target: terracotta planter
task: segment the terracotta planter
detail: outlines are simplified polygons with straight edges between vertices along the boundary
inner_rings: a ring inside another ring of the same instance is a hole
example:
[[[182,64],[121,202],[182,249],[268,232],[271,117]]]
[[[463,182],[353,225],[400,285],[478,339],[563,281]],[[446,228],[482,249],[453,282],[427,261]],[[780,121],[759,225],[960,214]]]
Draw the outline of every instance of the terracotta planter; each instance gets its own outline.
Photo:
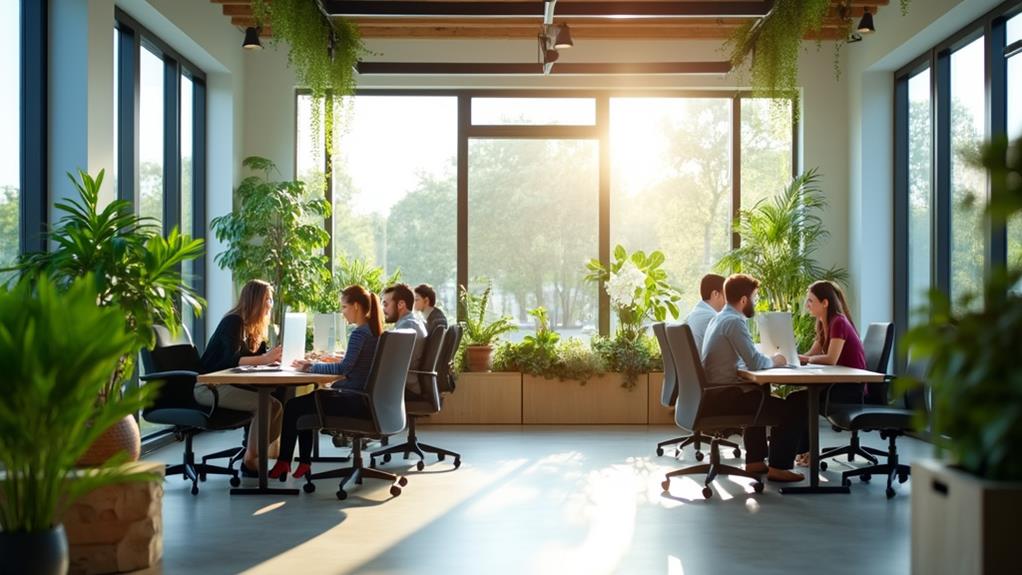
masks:
[[[466,358],[468,370],[472,372],[485,372],[490,370],[492,365],[492,357],[493,347],[490,345],[470,345],[466,347]]]
[[[107,429],[89,448],[76,464],[80,466],[97,466],[106,462],[109,458],[122,451],[129,453],[129,461],[136,461],[140,458],[141,448],[140,430],[137,423],[133,417],[128,415]]]

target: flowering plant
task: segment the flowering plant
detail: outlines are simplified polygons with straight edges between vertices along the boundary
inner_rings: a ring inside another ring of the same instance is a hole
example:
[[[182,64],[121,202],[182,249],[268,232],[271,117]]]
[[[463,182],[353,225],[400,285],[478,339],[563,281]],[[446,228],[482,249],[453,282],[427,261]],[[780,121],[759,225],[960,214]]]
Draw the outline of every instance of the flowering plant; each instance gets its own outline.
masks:
[[[676,302],[680,300],[680,293],[667,283],[667,273],[662,268],[666,256],[658,250],[646,254],[640,250],[628,255],[623,246],[617,245],[614,251],[614,260],[607,269],[596,259],[588,261],[586,280],[604,282],[606,290],[619,319],[618,338],[634,341],[640,338],[644,330],[643,320],[665,321],[668,313],[674,318],[678,318],[679,312]]]

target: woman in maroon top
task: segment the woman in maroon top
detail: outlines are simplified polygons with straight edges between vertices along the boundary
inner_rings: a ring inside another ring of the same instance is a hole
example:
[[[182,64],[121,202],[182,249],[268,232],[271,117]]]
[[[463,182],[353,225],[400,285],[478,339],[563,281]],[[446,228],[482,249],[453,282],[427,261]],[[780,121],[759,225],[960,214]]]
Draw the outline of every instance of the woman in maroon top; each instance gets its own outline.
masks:
[[[804,364],[836,365],[861,369],[867,369],[863,346],[853,322],[847,313],[848,307],[842,290],[833,283],[825,280],[814,282],[807,291],[806,309],[816,320],[816,335],[811,349],[804,355],[800,355],[800,361]],[[825,413],[828,403],[862,403],[865,385],[855,384],[832,385],[827,393],[821,395],[821,413]],[[796,459],[798,464],[808,465],[808,435],[799,445],[799,455]]]

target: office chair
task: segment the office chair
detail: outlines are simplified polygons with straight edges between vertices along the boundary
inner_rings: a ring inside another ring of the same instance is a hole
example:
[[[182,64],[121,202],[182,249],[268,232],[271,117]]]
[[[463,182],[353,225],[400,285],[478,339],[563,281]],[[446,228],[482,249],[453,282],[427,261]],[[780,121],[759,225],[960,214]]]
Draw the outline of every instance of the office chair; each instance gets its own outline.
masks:
[[[678,381],[678,395],[674,418],[678,427],[689,431],[702,430],[724,430],[756,425],[767,425],[774,423],[761,417],[767,394],[765,387],[751,384],[741,384],[707,387],[704,370],[689,326],[684,324],[666,326],[666,339],[675,363]],[[703,496],[708,499],[714,494],[709,484],[719,475],[733,475],[755,479],[754,490],[760,494],[764,487],[758,476],[743,469],[722,464],[719,451],[722,439],[713,435],[710,445],[710,463],[695,465],[667,473],[662,485],[664,492],[669,491],[671,478],[678,476],[705,473]],[[736,387],[751,393],[759,393],[760,405],[755,415],[708,416],[702,413],[701,407],[704,398],[718,389]]]
[[[896,442],[897,438],[908,432],[917,430],[915,414],[920,410],[929,415],[929,399],[926,385],[903,395],[895,402],[888,406],[879,406],[865,405],[850,409],[842,409],[827,417],[830,422],[844,429],[855,431],[866,431],[879,430],[881,438],[888,439],[889,443],[887,452],[879,452],[887,457],[887,462],[883,464],[876,464],[844,472],[842,476],[842,485],[850,487],[851,477],[859,477],[862,482],[869,482],[873,474],[883,474],[887,476],[886,497],[890,500],[895,494],[893,483],[896,477],[899,483],[907,481],[911,472],[910,466],[899,463]],[[928,375],[929,363],[925,361],[913,360],[910,356],[906,372],[919,381],[925,381]]]
[[[663,406],[669,408],[675,405],[678,393],[676,368],[674,360],[669,348],[666,336],[666,323],[657,321],[652,327],[660,348],[663,364],[663,383],[660,401]],[[675,458],[681,454],[684,447],[690,444],[694,444],[696,461],[701,461],[705,458],[701,450],[701,444],[710,441],[697,429],[691,435],[679,437],[659,442],[656,451],[657,456],[662,456],[664,452],[664,447],[677,444],[675,450]],[[737,444],[720,437],[719,445],[734,448],[733,454],[736,459],[741,456],[741,452]]]
[[[191,494],[198,494],[198,483],[206,479],[207,474],[229,475],[232,487],[240,484],[237,471],[230,467],[221,467],[204,463],[196,463],[193,448],[193,437],[201,430],[221,430],[243,428],[251,422],[252,413],[219,408],[216,404],[218,395],[215,387],[211,387],[215,404],[211,407],[204,406],[195,401],[193,391],[197,376],[203,370],[197,349],[189,343],[175,343],[180,340],[170,337],[169,330],[162,326],[156,326],[157,342],[154,349],[141,351],[145,374],[139,377],[144,381],[163,381],[153,404],[143,410],[142,417],[149,422],[173,426],[174,436],[185,441],[185,447],[182,463],[167,466],[165,476],[181,474],[185,480],[192,480]],[[237,447],[219,453],[220,457],[234,457]]]
[[[324,429],[344,433],[352,438],[352,466],[308,475],[302,489],[311,494],[316,488],[314,481],[320,479],[341,478],[336,496],[342,500],[348,496],[344,486],[350,482],[361,484],[364,477],[392,481],[390,492],[395,497],[401,494],[401,487],[407,484],[407,478],[364,465],[362,446],[364,438],[379,438],[399,433],[405,429],[406,419],[404,392],[416,335],[408,330],[392,330],[380,335],[365,391],[343,390],[319,390],[315,392],[316,414],[302,416],[297,423],[298,429]]]
[[[863,342],[867,369],[886,374],[894,341],[894,324],[889,322],[876,322],[868,326]],[[820,471],[827,471],[827,465],[824,459],[846,454],[849,462],[854,461],[856,456],[861,456],[875,466],[878,462],[877,456],[887,456],[886,452],[867,446],[861,446],[858,430],[851,430],[852,436],[848,445],[824,448],[821,452],[820,461]],[[831,404],[828,399],[822,414],[826,416],[832,412],[836,414],[840,411],[856,409],[867,402],[880,405],[887,404],[887,383],[873,383],[869,384],[867,396],[858,404]],[[834,426],[837,431],[845,430],[839,426]],[[827,390],[828,398],[834,385]]]
[[[438,325],[428,336],[418,369],[408,372],[417,374],[420,387],[420,394],[406,393],[405,400],[406,412],[408,416],[408,438],[406,442],[372,453],[369,467],[376,467],[376,457],[382,457],[384,463],[389,462],[392,454],[403,453],[406,460],[411,452],[420,456],[415,468],[421,472],[425,467],[424,452],[436,454],[438,461],[442,461],[448,456],[452,456],[455,469],[460,467],[460,454],[441,448],[419,442],[416,433],[416,421],[420,418],[439,413],[442,407],[438,381],[439,377],[438,364],[449,366],[452,362],[458,343],[455,339],[460,339],[460,332],[449,332],[443,327]],[[445,334],[450,333],[449,339]]]

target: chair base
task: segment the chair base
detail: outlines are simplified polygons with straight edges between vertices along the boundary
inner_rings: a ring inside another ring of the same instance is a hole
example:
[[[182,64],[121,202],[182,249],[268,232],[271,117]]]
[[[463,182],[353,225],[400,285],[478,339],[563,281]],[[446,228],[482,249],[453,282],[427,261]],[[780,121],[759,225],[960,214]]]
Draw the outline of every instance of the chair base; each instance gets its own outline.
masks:
[[[165,469],[165,477],[182,474],[182,478],[192,482],[191,494],[196,495],[199,490],[198,484],[206,480],[207,475],[227,475],[231,477],[231,484],[235,485],[240,481],[237,470],[230,467],[213,466],[204,462],[208,459],[218,457],[218,453],[204,457],[201,463],[196,463],[193,448],[193,438],[196,432],[192,430],[178,432],[184,437],[185,445],[182,463],[167,465]],[[226,450],[234,453],[236,449]],[[220,458],[228,455],[219,455]]]
[[[895,440],[904,432],[893,430],[881,431],[881,436],[889,439],[889,449],[887,453],[880,453],[887,456],[887,463],[869,466],[847,471],[842,474],[842,485],[846,488],[850,486],[852,477],[859,477],[862,482],[868,482],[873,475],[885,475],[887,480],[885,494],[888,499],[894,497],[895,493],[893,485],[895,480],[902,484],[911,476],[911,467],[900,463]]]
[[[845,446],[824,448],[821,453],[821,469],[826,470],[826,466],[822,463],[824,459],[835,457],[841,455],[847,455],[847,461],[853,462],[857,455],[870,462],[871,465],[877,465],[878,461],[877,457],[886,457],[889,453],[867,446],[861,446],[858,430],[852,430],[852,435],[849,444]]]
[[[341,478],[336,495],[338,499],[343,500],[347,498],[347,492],[345,486],[352,483],[357,484],[362,484],[364,478],[377,479],[388,481],[392,483],[390,490],[391,495],[395,497],[401,495],[401,488],[407,484],[407,478],[372,467],[365,467],[362,451],[362,436],[353,436],[352,466],[306,475],[306,481],[302,489],[307,493],[313,493],[316,489],[314,481],[320,479]]]
[[[663,448],[672,445],[676,445],[674,457],[679,457],[682,453],[683,448],[689,445],[694,445],[695,451],[695,457],[697,461],[701,461],[705,458],[701,448],[701,444],[709,442],[709,438],[698,431],[692,435],[675,438],[658,443],[656,451],[657,456],[663,456],[664,452]],[[741,457],[741,450],[737,444],[719,436],[719,445],[734,448],[732,453],[735,458]]]
[[[737,467],[721,464],[720,445],[734,444],[718,437],[712,437],[710,444],[710,463],[695,465],[672,471],[666,474],[665,479],[661,484],[665,493],[669,491],[671,479],[676,476],[699,474],[705,474],[704,487],[702,493],[705,498],[709,499],[713,494],[710,484],[719,476],[739,476],[755,479],[754,488],[757,493],[762,493],[764,486],[758,475]]]
[[[452,457],[454,469],[460,468],[461,462],[461,454],[449,450],[419,442],[416,433],[416,417],[410,416],[408,427],[408,438],[406,442],[371,453],[370,467],[375,467],[377,458],[381,458],[385,464],[391,460],[391,456],[403,452],[403,459],[408,460],[411,453],[415,453],[419,458],[416,467],[419,472],[425,468],[425,453],[431,453],[437,456],[437,461],[444,461],[446,457]]]

